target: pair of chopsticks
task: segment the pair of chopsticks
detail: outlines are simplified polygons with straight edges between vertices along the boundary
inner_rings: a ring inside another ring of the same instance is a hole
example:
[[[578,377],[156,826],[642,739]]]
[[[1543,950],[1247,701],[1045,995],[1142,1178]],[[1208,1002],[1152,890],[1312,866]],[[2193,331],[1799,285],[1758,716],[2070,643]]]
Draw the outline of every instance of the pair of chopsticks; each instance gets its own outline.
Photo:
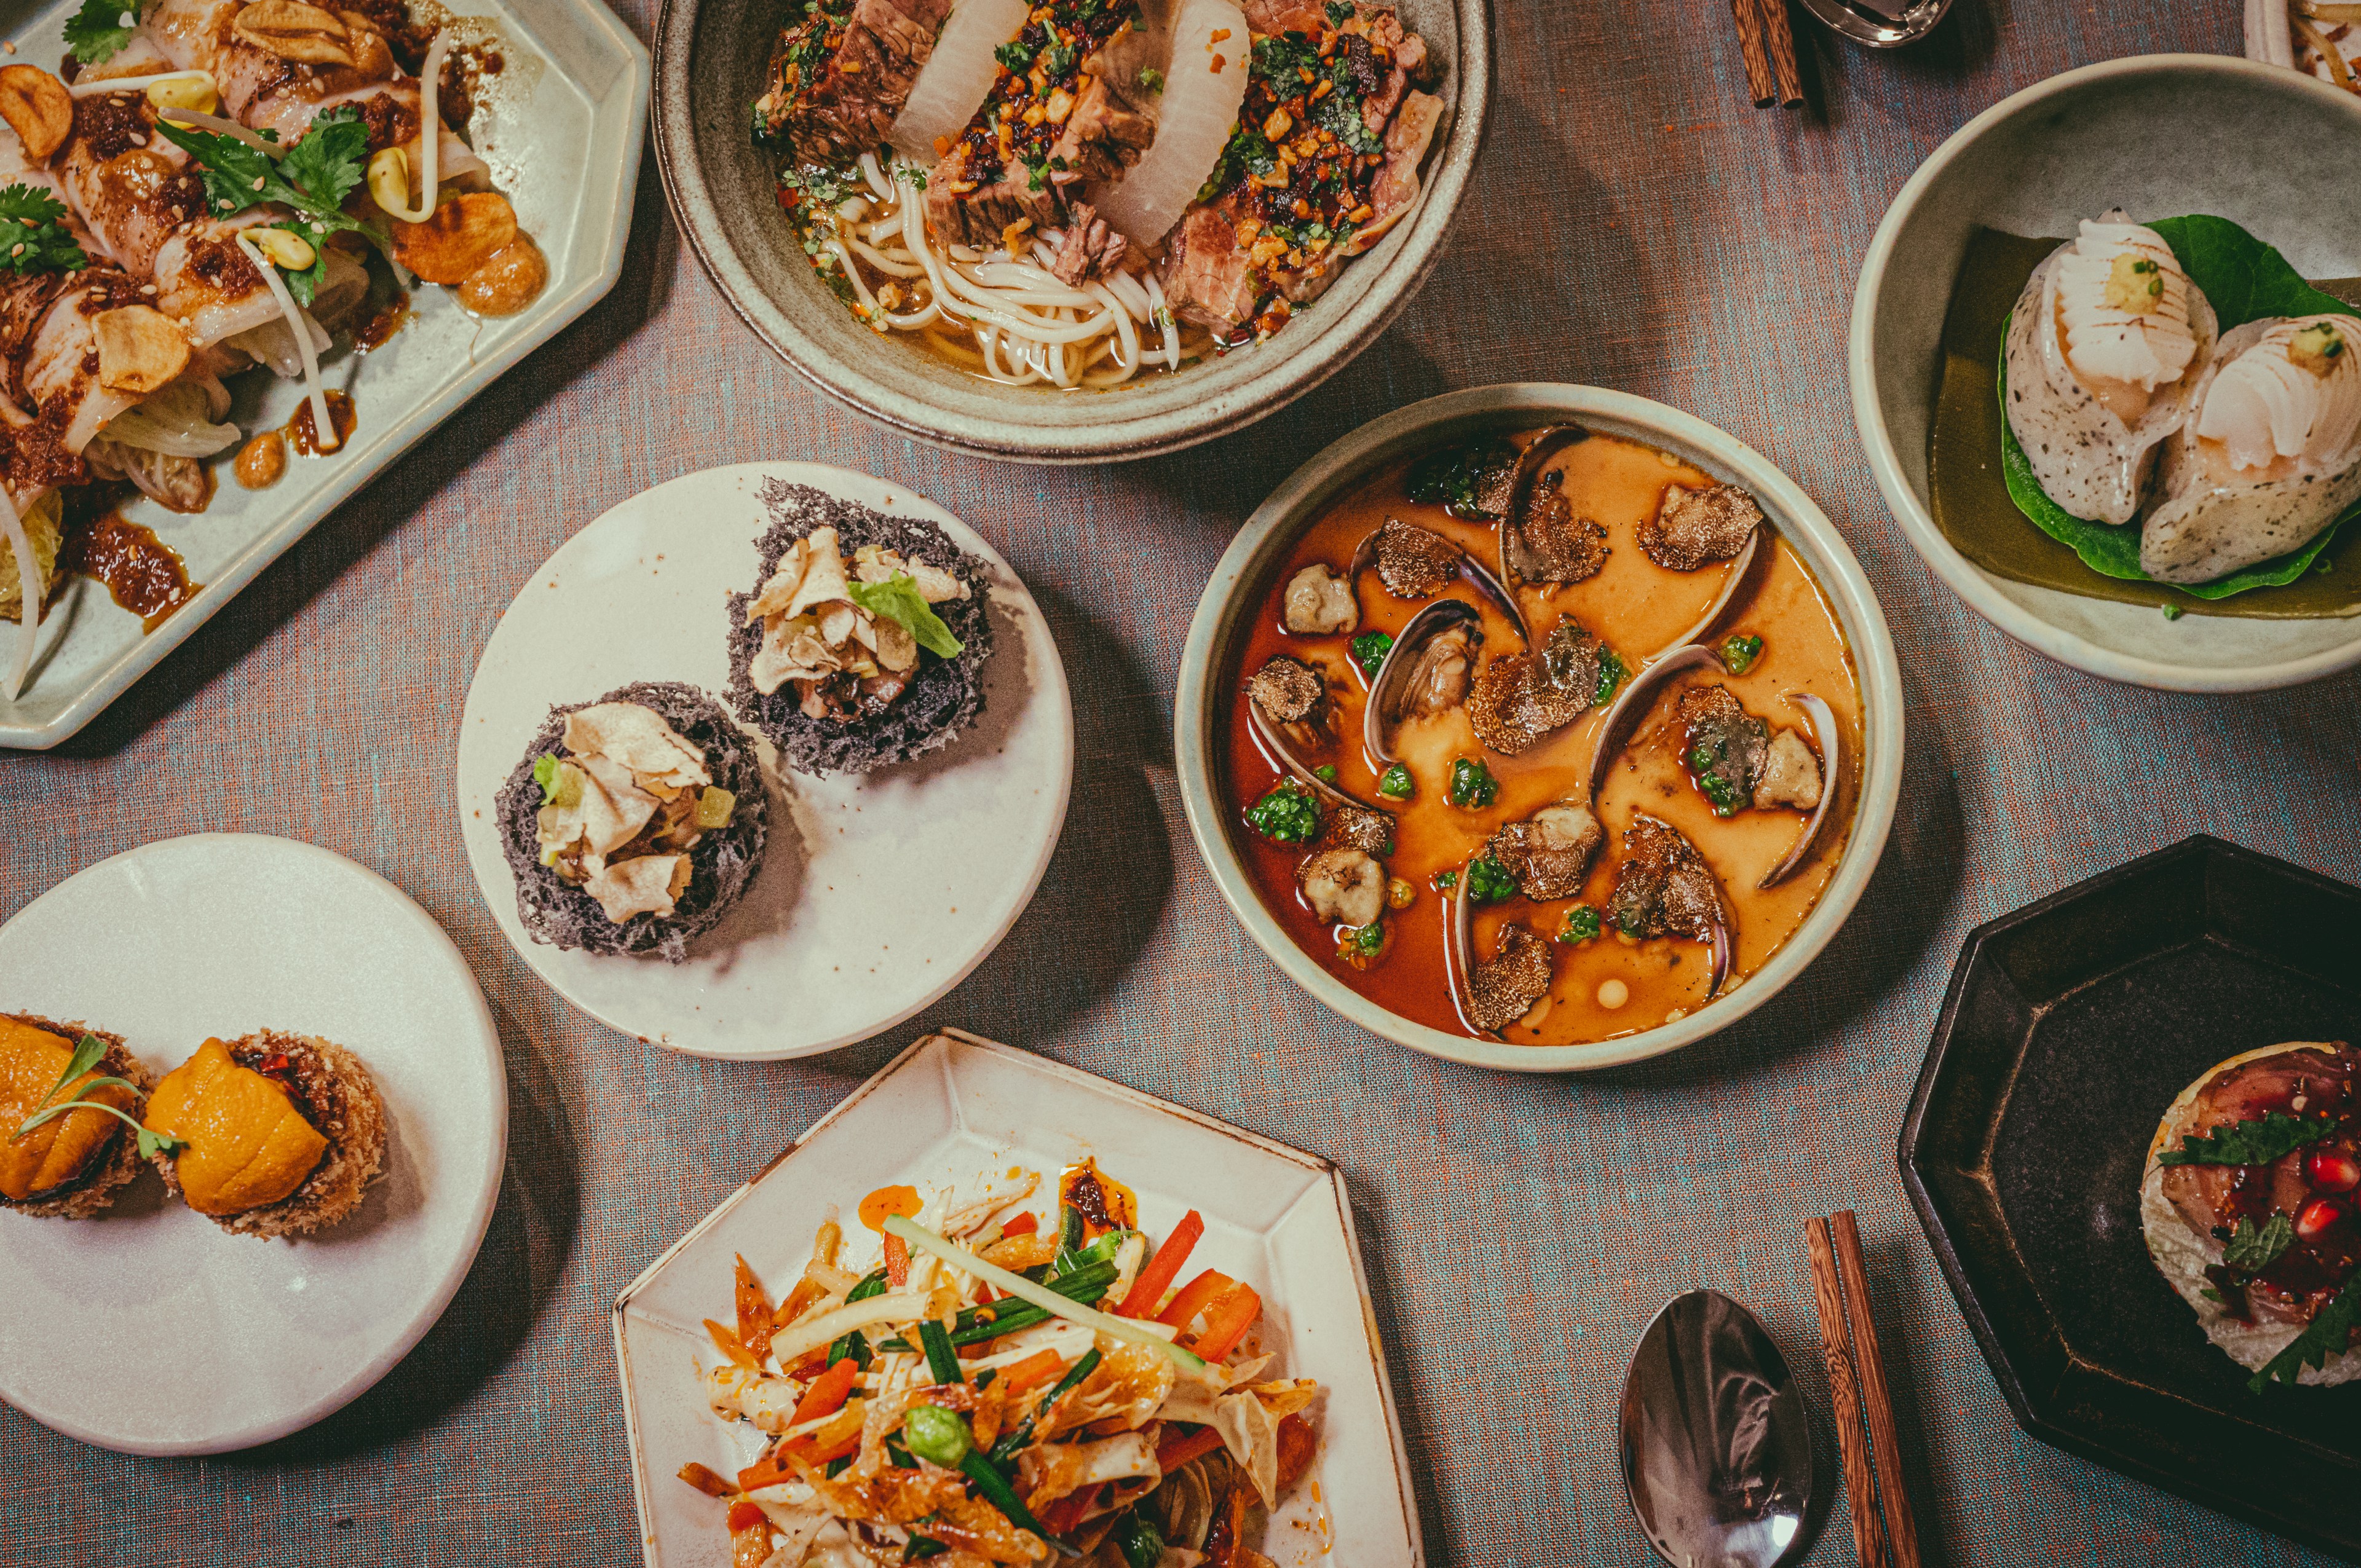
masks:
[[[1915,1523],[1903,1481],[1895,1424],[1873,1319],[1855,1214],[1846,1210],[1829,1219],[1807,1219],[1806,1233],[1822,1332],[1823,1351],[1834,1405],[1857,1558],[1861,1568],[1920,1568]]]
[[[1756,106],[1797,106],[1804,103],[1787,0],[1731,0],[1751,95]]]

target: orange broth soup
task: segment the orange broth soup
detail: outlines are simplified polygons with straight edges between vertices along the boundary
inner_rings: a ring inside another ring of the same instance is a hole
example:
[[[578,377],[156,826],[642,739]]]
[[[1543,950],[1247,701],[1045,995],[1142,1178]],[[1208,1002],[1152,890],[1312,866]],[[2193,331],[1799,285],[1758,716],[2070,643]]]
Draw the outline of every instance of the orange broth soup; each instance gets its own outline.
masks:
[[[1466,521],[1409,497],[1407,461],[1382,471],[1320,516],[1269,582],[1229,689],[1234,693],[1226,756],[1232,835],[1265,905],[1298,945],[1351,989],[1399,1015],[1444,1032],[1482,1038],[1455,1003],[1446,959],[1450,899],[1436,879],[1459,876],[1496,831],[1564,798],[1583,799],[1603,705],[1512,758],[1479,744],[1464,706],[1400,724],[1392,742],[1415,784],[1408,802],[1378,799],[1379,770],[1361,741],[1369,677],[1353,657],[1353,636],[1398,632],[1427,601],[1396,598],[1369,570],[1355,585],[1360,617],[1352,635],[1301,635],[1286,630],[1281,603],[1289,578],[1316,562],[1345,575],[1360,542],[1391,517],[1433,531],[1496,565],[1496,524]],[[1858,795],[1861,700],[1852,658],[1831,603],[1802,561],[1766,521],[1763,544],[1706,641],[1716,648],[1731,634],[1761,637],[1761,653],[1739,675],[1712,665],[1673,680],[1641,720],[1594,806],[1606,838],[1578,897],[1536,905],[1520,894],[1474,912],[1474,959],[1493,955],[1505,923],[1521,919],[1543,938],[1558,938],[1579,905],[1601,915],[1601,936],[1550,943],[1554,976],[1547,994],[1497,1038],[1546,1047],[1595,1042],[1653,1028],[1705,1004],[1711,967],[1708,944],[1678,938],[1630,938],[1605,916],[1632,813],[1643,810],[1683,832],[1717,876],[1732,922],[1734,952],[1724,994],[1762,968],[1808,916],[1841,860]],[[1373,956],[1358,950],[1350,927],[1324,926],[1298,887],[1298,868],[1318,845],[1275,842],[1248,826],[1245,813],[1288,775],[1255,730],[1245,680],[1282,652],[1323,671],[1335,711],[1333,737],[1308,762],[1334,766],[1341,791],[1394,812],[1397,836],[1384,872],[1414,890],[1407,907],[1386,909],[1382,944]],[[1576,585],[1520,585],[1515,591],[1537,640],[1565,615],[1577,620],[1632,670],[1697,624],[1721,591],[1730,565],[1718,561],[1684,574],[1657,565],[1635,543],[1635,529],[1657,512],[1669,485],[1707,488],[1713,478],[1667,454],[1620,438],[1592,434],[1551,459],[1576,513],[1605,526],[1609,554],[1598,574]],[[1812,728],[1782,694],[1805,691],[1824,698],[1836,717],[1843,751],[1828,822],[1805,865],[1767,891],[1755,885],[1798,839],[1808,813],[1751,807],[1719,818],[1687,771],[1674,706],[1685,688],[1723,685],[1751,714],[1811,742]],[[1522,648],[1516,628],[1462,577],[1439,596],[1464,599],[1484,614],[1479,663]],[[1454,762],[1479,758],[1498,782],[1497,798],[1478,810],[1449,804]]]

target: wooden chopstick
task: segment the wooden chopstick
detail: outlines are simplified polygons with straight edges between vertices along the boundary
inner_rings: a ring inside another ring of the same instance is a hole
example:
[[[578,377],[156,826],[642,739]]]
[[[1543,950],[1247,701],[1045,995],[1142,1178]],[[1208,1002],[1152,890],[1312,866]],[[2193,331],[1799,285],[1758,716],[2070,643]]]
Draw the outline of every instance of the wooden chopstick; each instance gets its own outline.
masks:
[[[1919,1553],[1914,1518],[1903,1479],[1897,1432],[1872,1312],[1856,1216],[1850,1209],[1833,1216],[1836,1248],[1861,1392],[1867,1420],[1894,1568],[1919,1568]]]
[[[1857,1560],[1861,1568],[1881,1568],[1886,1558],[1882,1547],[1882,1524],[1876,1509],[1875,1471],[1862,1421],[1846,1321],[1841,1284],[1827,1221],[1812,1217],[1805,1225],[1822,1334],[1823,1352],[1834,1409]]]
[[[1808,1219],[1806,1231],[1858,1557],[1863,1568],[1921,1568],[1915,1520],[1901,1472],[1898,1437],[1872,1310],[1856,1217],[1847,1210],[1828,1220]]]
[[[1768,52],[1776,79],[1779,104],[1785,108],[1799,105],[1805,102],[1797,62],[1788,0],[1759,0],[1767,21]]]
[[[1769,106],[1777,101],[1777,89],[1766,47],[1764,33],[1756,7],[1757,0],[1731,0],[1751,96],[1756,107]]]

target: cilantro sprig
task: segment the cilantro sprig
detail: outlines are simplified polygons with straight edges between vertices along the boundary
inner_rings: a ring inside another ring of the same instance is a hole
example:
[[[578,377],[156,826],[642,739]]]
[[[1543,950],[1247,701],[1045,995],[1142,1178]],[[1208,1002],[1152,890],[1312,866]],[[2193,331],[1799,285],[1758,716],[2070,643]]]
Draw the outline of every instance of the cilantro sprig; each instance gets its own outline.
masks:
[[[292,233],[313,247],[316,258],[311,267],[299,271],[282,269],[291,292],[300,305],[310,305],[325,274],[325,240],[333,234],[350,231],[385,250],[390,243],[378,229],[344,213],[341,203],[365,178],[369,155],[368,128],[355,107],[344,104],[315,118],[302,137],[278,157],[235,137],[159,119],[157,130],[191,155],[203,181],[209,208],[216,217],[225,217],[259,204],[274,203],[294,209],[295,218],[271,225]],[[276,133],[264,130],[263,137],[276,143]]]
[[[98,1088],[118,1086],[141,1094],[138,1086],[117,1076],[98,1076],[91,1079],[62,1102],[56,1099],[60,1092],[95,1067],[106,1052],[106,1045],[93,1035],[82,1036],[62,1075],[10,1137],[21,1138],[48,1122],[81,1110],[100,1111],[126,1124],[137,1131],[138,1153],[142,1158],[151,1158],[159,1154],[175,1153],[186,1146],[186,1141],[152,1131],[112,1104],[84,1098]]]
[[[2203,1137],[2184,1135],[2181,1148],[2158,1154],[2159,1165],[2172,1166],[2194,1164],[2229,1166],[2268,1165],[2295,1150],[2326,1136],[2338,1125],[2334,1117],[2301,1118],[2272,1111],[2262,1117],[2217,1126]]]
[[[2334,1299],[2320,1309],[2302,1332],[2248,1381],[2249,1391],[2260,1396],[2273,1380],[2295,1387],[2304,1368],[2323,1366],[2328,1358],[2345,1351],[2357,1316],[2361,1318],[2361,1272],[2349,1278]]]
[[[140,0],[84,0],[79,11],[63,25],[63,40],[75,59],[85,64],[103,64],[127,45],[136,33]]]
[[[19,182],[0,189],[0,266],[23,276],[44,271],[71,271],[88,266],[88,258],[62,224],[67,207],[51,193]]]

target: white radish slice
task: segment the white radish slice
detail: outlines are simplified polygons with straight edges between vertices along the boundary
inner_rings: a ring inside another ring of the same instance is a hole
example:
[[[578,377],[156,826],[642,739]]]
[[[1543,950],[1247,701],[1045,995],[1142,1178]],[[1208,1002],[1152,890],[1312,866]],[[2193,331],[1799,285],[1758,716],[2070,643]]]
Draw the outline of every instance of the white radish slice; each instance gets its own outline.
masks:
[[[413,224],[423,223],[432,216],[436,207],[441,123],[437,117],[439,84],[449,40],[447,32],[437,31],[422,65],[419,149],[421,163],[419,173],[421,194],[417,207],[406,208],[379,205],[398,221]]]
[[[5,522],[6,534],[17,568],[22,595],[16,650],[6,689],[7,699],[13,703],[21,693],[39,630],[43,586],[41,574],[29,535],[12,495],[0,484],[0,522]]]
[[[254,245],[247,231],[240,230],[235,236],[236,242],[261,273],[277,303],[298,348],[313,418],[316,449],[323,454],[339,449],[341,444],[320,378],[310,319],[299,310],[276,267]]]
[[[955,141],[987,99],[1000,67],[994,51],[1017,37],[1030,15],[1027,0],[960,0],[936,39],[930,56],[916,80],[890,134],[891,146],[906,158],[929,168],[941,157],[936,143]]]
[[[1245,15],[1228,0],[1183,0],[1172,27],[1171,62],[1166,71],[1156,137],[1146,155],[1119,181],[1093,187],[1092,200],[1101,217],[1138,247],[1153,247],[1172,228],[1213,173],[1235,126],[1247,86],[1249,35]]]

